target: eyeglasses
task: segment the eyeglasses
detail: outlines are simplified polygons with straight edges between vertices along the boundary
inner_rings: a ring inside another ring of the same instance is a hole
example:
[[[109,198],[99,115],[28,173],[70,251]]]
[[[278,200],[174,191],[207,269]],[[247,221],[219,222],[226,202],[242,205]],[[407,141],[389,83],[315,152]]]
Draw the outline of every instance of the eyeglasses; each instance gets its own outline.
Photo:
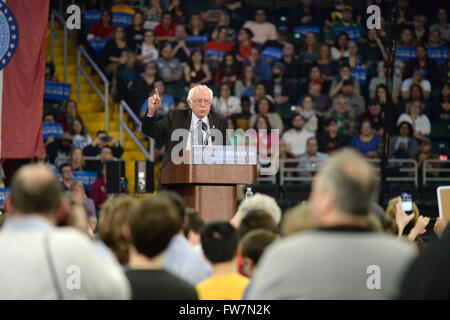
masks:
[[[207,99],[193,99],[192,101],[197,104],[205,104],[210,105],[211,103],[211,101]]]

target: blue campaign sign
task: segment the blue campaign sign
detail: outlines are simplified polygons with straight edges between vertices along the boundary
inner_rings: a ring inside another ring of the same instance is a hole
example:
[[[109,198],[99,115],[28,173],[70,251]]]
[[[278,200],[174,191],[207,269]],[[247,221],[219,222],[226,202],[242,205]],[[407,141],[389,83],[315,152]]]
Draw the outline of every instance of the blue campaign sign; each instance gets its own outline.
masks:
[[[416,50],[414,47],[398,46],[396,48],[396,59],[404,61],[408,61],[416,57]]]
[[[88,24],[90,24],[96,21],[100,20],[101,16],[101,11],[83,11],[83,15],[84,21]]]
[[[133,15],[128,13],[117,12],[113,12],[112,24],[115,26],[119,26],[126,27],[131,26],[131,22]]]
[[[74,171],[73,174],[73,181],[76,182],[81,182],[85,188],[88,193],[90,189],[90,188],[97,178],[97,172],[95,171]]]
[[[44,122],[43,125],[43,135],[44,141],[51,136],[52,136],[55,138],[59,138],[63,132],[63,127],[61,123],[55,123],[57,122],[50,123]]]
[[[226,52],[214,49],[209,49],[205,51],[205,55],[208,56],[217,56],[217,55],[221,57],[222,57],[226,54],[224,53]]]
[[[261,52],[261,56],[265,58],[269,58],[275,61],[278,61],[282,59],[283,53],[282,49],[275,47],[267,47]]]
[[[307,25],[305,26],[298,26],[293,28],[293,32],[301,34],[303,36],[304,36],[309,32],[316,34],[320,33],[320,27],[318,26],[311,25]]]
[[[353,68],[351,72],[354,77],[359,80],[360,85],[366,85],[367,79],[367,70],[359,67],[355,67],[357,68]]]
[[[186,42],[189,43],[196,43],[201,42],[205,43],[208,42],[208,35],[200,35],[196,36],[187,36],[185,39]]]
[[[67,83],[58,82],[50,81],[45,81],[44,84],[44,100],[64,101],[68,100],[70,96],[71,86],[71,84]]]
[[[3,206],[5,202],[6,196],[8,196],[10,193],[10,188],[0,188],[0,206]]]
[[[99,41],[97,40],[90,40],[88,41],[93,49],[94,51],[98,52],[102,51],[102,50],[106,44],[110,39],[109,38],[105,38]]]
[[[334,29],[335,33],[335,36],[343,32],[347,33],[348,37],[349,35],[350,40],[357,41],[360,37],[361,39],[361,31],[359,27],[357,26],[351,26],[347,27],[338,27]]]
[[[447,59],[448,61],[448,48],[447,46],[435,47],[431,47],[427,46],[427,52],[430,58],[435,60],[437,63],[441,63],[446,61]]]

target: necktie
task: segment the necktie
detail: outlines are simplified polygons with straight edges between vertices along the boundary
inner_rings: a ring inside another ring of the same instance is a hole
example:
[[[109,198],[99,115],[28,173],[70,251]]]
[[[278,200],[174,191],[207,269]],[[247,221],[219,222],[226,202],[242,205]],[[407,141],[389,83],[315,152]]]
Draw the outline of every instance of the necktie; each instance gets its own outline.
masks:
[[[202,126],[202,122],[200,119],[197,124],[197,139],[198,145],[203,145],[203,137]]]

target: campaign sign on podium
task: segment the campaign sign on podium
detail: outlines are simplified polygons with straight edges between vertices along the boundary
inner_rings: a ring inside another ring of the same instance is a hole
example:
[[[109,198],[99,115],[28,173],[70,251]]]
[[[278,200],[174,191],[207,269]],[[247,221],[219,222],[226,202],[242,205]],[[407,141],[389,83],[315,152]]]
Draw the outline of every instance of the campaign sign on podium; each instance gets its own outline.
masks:
[[[192,156],[191,163],[194,164],[240,164],[240,165],[244,164],[257,165],[257,150],[255,146],[234,146],[212,145],[206,146],[192,146],[192,150],[191,155]]]

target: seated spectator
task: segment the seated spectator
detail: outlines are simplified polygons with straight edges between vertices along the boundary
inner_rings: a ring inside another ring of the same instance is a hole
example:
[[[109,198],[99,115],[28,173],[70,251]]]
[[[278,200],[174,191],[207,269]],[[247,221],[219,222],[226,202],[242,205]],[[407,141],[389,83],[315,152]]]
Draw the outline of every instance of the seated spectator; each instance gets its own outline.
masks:
[[[133,17],[131,21],[131,26],[125,29],[126,39],[129,48],[133,53],[137,53],[141,51],[140,46],[144,39],[144,35],[145,29],[143,28],[144,22],[144,16],[142,12],[136,12]]]
[[[305,120],[304,129],[314,134],[315,135],[317,130],[318,124],[318,120],[316,116],[315,112],[313,109],[313,100],[312,96],[308,95],[304,95],[302,98],[301,106],[297,107],[296,106],[296,110],[304,119]]]
[[[232,27],[230,25],[230,16],[227,12],[223,11],[225,12],[220,13],[218,17],[218,21],[215,27],[215,30],[219,30],[217,29],[223,26],[227,28],[227,40],[234,44],[234,42],[235,44],[237,39],[236,30]]]
[[[256,193],[255,195],[249,198],[245,198],[240,204],[235,215],[230,222],[237,230],[240,225],[242,220],[247,216],[249,212],[260,209],[266,212],[271,215],[277,226],[278,226],[281,220],[281,210],[274,198],[264,194]]]
[[[438,160],[439,156],[432,152],[432,146],[431,141],[428,137],[423,137],[420,141],[418,154],[416,155],[415,160],[417,161],[418,173],[419,181],[422,181],[424,166],[424,160]],[[442,167],[438,164],[428,164],[426,169],[438,168]],[[428,176],[437,177],[439,173],[437,172],[428,172]]]
[[[331,118],[335,119],[338,126],[338,133],[348,137],[353,136],[356,132],[355,124],[356,116],[354,110],[351,109],[345,96],[340,95],[333,100],[333,107],[330,112],[329,112],[323,117],[327,118]]]
[[[232,116],[233,120],[234,118],[236,122],[236,127],[243,130],[244,131],[248,130],[250,128],[249,124],[249,120],[251,116],[250,111],[250,99],[247,97],[243,97],[240,99],[241,111],[241,112]]]
[[[211,73],[208,65],[203,62],[203,56],[201,51],[193,51],[189,59],[188,63],[185,64],[184,69],[184,80],[186,84],[190,87],[200,84],[205,84],[209,83],[212,79]]]
[[[100,41],[103,39],[109,39],[113,37],[114,26],[112,24],[112,14],[109,10],[105,10],[103,11],[102,12],[101,17],[99,21],[95,21],[91,26],[89,30],[87,38],[88,40],[95,39],[95,40]]]
[[[173,20],[176,25],[183,24],[184,22],[184,16],[183,7],[181,1],[182,0],[173,0],[175,1],[171,1],[171,2],[167,10],[168,10],[168,12],[172,14],[172,16]]]
[[[442,86],[441,91],[439,103],[437,110],[435,112],[435,119],[439,122],[443,122],[445,123],[450,121],[450,84],[448,83],[447,83]]]
[[[70,186],[68,191],[69,191],[72,199],[78,199],[85,207],[87,211],[89,225],[93,233],[96,229],[97,225],[97,217],[96,213],[95,204],[92,199],[88,198],[84,187],[82,183],[78,182],[73,182]]]
[[[269,213],[262,209],[256,209],[248,212],[246,216],[242,220],[237,231],[238,239],[242,239],[246,234],[254,230],[262,229],[267,230],[275,234],[278,232],[278,226],[272,217]]]
[[[283,55],[280,61],[285,67],[285,71],[284,78],[294,83],[298,83],[300,78],[302,74],[302,69],[301,62],[297,56],[296,58],[295,52],[295,48],[292,43],[286,42],[283,47]]]
[[[106,201],[108,196],[107,191],[107,166],[105,162],[102,162],[98,171],[97,179],[95,180],[90,189],[89,193],[89,197],[93,200],[95,204],[96,210],[100,210],[102,204]]]
[[[59,173],[58,169],[52,164],[49,162],[46,151],[44,149],[44,153],[40,155],[39,155],[33,159],[32,163],[36,163],[41,164],[45,166],[55,174]]]
[[[427,99],[429,98],[432,90],[431,83],[424,76],[425,70],[422,68],[420,68],[415,70],[412,77],[404,80],[402,83],[401,88],[401,95],[403,100],[408,100],[410,97],[410,90],[412,85],[415,84],[420,86],[422,90],[424,98]]]
[[[344,58],[348,58],[349,56],[349,51],[348,47],[349,43],[349,37],[347,33],[343,32],[342,32],[337,35],[335,42],[335,46],[331,47],[331,56],[334,61],[336,61],[340,60]]]
[[[360,123],[359,135],[354,135],[349,145],[354,148],[362,154],[366,158],[374,158],[377,148],[378,142],[379,144],[380,139],[378,135],[374,134],[373,129],[369,120],[366,120]]]
[[[140,47],[140,51],[137,56],[136,59],[145,65],[152,61],[156,61],[159,57],[159,51],[156,44],[155,39],[154,32],[151,30],[146,30],[144,33],[144,40],[141,44]]]
[[[93,242],[88,236],[88,225],[87,216],[83,207],[76,204],[72,206],[65,206],[60,182],[50,170],[41,165],[32,164],[22,167],[13,177],[10,198],[11,209],[8,213],[12,217],[5,220],[1,230],[0,245],[0,265],[2,281],[1,299],[11,299],[24,300],[35,299],[58,300],[67,299],[72,300],[129,299],[130,295],[129,284],[122,270],[110,251],[100,242]],[[67,279],[68,272],[72,266],[80,266],[83,279],[90,279],[74,290],[77,282],[56,281],[56,279]],[[59,229],[59,224],[67,224]]]
[[[159,192],[157,197],[166,198],[174,205],[177,214],[176,233],[163,253],[164,269],[186,281],[192,285],[196,285],[208,278],[211,274],[211,266],[204,256],[188,242],[183,233],[184,227],[186,223],[185,206],[183,199],[177,193],[166,191],[164,192]]]
[[[361,115],[366,110],[365,105],[365,101],[363,97],[356,90],[354,86],[354,82],[350,80],[345,80],[343,83],[341,92],[343,96],[347,98],[350,108],[357,117]]]
[[[191,17],[187,26],[187,32],[189,36],[193,36],[195,37],[199,36],[203,36],[207,38],[208,36],[204,28],[203,22],[200,17],[199,13],[195,13],[191,15]],[[204,43],[203,41],[199,41],[195,40],[196,41],[189,41],[188,44],[190,49],[194,51],[203,51]]]
[[[329,46],[325,44],[319,46],[317,59],[316,64],[318,67],[321,75],[321,79],[324,84],[324,92],[328,92],[330,87],[331,81],[338,75],[339,71],[339,67],[337,62],[331,59],[331,54]]]
[[[158,89],[159,95],[161,100],[161,104],[156,113],[155,118],[156,119],[162,118],[162,117],[166,116],[169,111],[175,107],[175,102],[173,96],[169,94],[165,93],[165,87],[163,81],[159,80],[154,82],[154,89]],[[148,100],[145,100],[145,101],[141,108],[140,113],[140,118],[144,117],[147,111],[148,107]],[[149,96],[151,95],[150,93]]]
[[[187,110],[187,105],[185,101],[181,100],[180,100],[176,103],[175,108],[177,110]]]
[[[63,163],[59,168],[61,176],[61,182],[63,191],[65,192],[69,191],[69,189],[73,182],[73,172],[70,164],[66,163]]]
[[[220,65],[214,78],[214,84],[219,85],[223,83],[227,83],[231,87],[233,87],[240,76],[240,70],[238,62],[236,61],[233,53],[226,53],[224,58]]]
[[[302,66],[303,68],[307,68],[311,66],[312,64],[316,62],[317,58],[318,46],[319,46],[318,41],[316,35],[312,32],[308,32],[305,36],[304,42],[302,48]]]
[[[92,143],[92,139],[88,133],[86,128],[84,124],[80,119],[76,118],[75,119],[71,121],[71,123],[69,127],[69,132],[72,136],[72,147],[75,148],[80,148],[82,149],[88,145]]]
[[[309,137],[306,142],[306,152],[304,155],[300,156],[299,160],[306,160],[312,162],[302,162],[298,163],[297,167],[301,168],[309,170],[300,174],[304,176],[311,176],[316,172],[314,171],[319,169],[329,157],[326,153],[318,152],[318,141],[316,137]]]
[[[425,16],[421,15],[416,15],[414,16],[413,27],[413,31],[414,37],[417,43],[421,44],[425,44],[425,43],[427,36],[427,19]]]
[[[310,25],[321,26],[322,24],[322,19],[321,8],[310,0],[301,0],[295,7],[291,9],[289,23],[292,26],[306,25]]]
[[[115,158],[113,154],[113,150],[111,146],[107,145],[106,145],[102,147],[99,156],[101,164],[103,162],[117,160],[117,158]]]
[[[149,0],[145,11],[144,12],[145,16],[144,29],[149,30],[154,30],[155,27],[160,23],[163,11],[161,7],[161,5],[160,0]]]
[[[309,131],[304,128],[305,120],[300,114],[297,113],[293,115],[291,123],[292,124],[292,128],[288,130],[282,135],[282,140],[288,143],[291,153],[296,157],[303,155],[306,151],[306,143],[309,138],[314,137],[314,133]]]
[[[312,99],[313,105],[313,109],[317,115],[317,116],[321,117],[328,112],[332,106],[332,101],[328,95],[322,93],[323,82],[319,79],[315,79],[309,81],[308,88],[308,94]],[[297,103],[300,106],[303,102],[304,96],[300,97]],[[310,69],[313,70],[318,70],[316,66]]]
[[[259,45],[263,45],[266,41],[271,40],[275,40],[277,37],[276,27],[271,23],[266,22],[266,9],[260,8],[256,10],[254,15],[255,19],[254,21],[247,21],[243,26],[243,28],[248,28],[253,32],[254,36],[252,40]]]
[[[240,241],[240,245],[241,249],[243,272],[247,277],[252,278],[256,274],[257,270],[257,265],[262,255],[267,247],[277,239],[277,234],[268,230],[262,229],[258,229],[248,232]],[[251,279],[245,290],[243,295],[243,299],[246,300],[247,298],[248,292],[252,285],[252,281]]]
[[[137,300],[164,300],[168,299],[197,300],[197,294],[194,287],[187,282],[167,271],[163,269],[163,252],[168,246],[170,242],[178,231],[178,217],[174,205],[171,204],[169,200],[157,197],[153,197],[141,201],[132,209],[129,221],[130,251],[129,265],[130,269],[125,272],[130,282],[132,293],[132,299]]]
[[[176,25],[173,21],[172,16],[169,12],[166,11],[162,13],[161,22],[160,24],[155,27],[154,32],[156,39],[156,41],[160,47],[162,47],[167,43],[175,40],[175,31]]]
[[[137,116],[143,103],[147,100],[149,95],[153,92],[155,82],[159,80],[158,71],[158,66],[156,61],[153,61],[146,64],[144,73],[137,77],[132,86],[131,91],[133,99],[133,110]]]
[[[77,103],[73,100],[67,100],[65,104],[65,108],[64,113],[61,114],[56,118],[56,122],[60,123],[64,126],[63,127],[64,132],[68,132],[72,121],[76,119],[82,121],[82,118],[78,115],[77,108]]]
[[[207,42],[204,48],[205,61],[208,65],[214,74],[216,72],[220,64],[223,60],[226,53],[228,52],[232,53],[234,51],[232,43],[227,40],[227,28],[222,26],[217,29],[217,35],[216,39]]]
[[[371,126],[374,131],[374,133],[380,137],[382,136],[383,132],[383,118],[384,118],[380,104],[375,101],[376,100],[371,100],[368,106],[368,110],[365,112],[359,117],[358,122],[361,123],[366,120],[369,121]]]
[[[124,63],[122,56],[122,52],[128,50],[128,45],[126,39],[124,28],[118,25],[114,30],[112,39],[107,42],[102,50],[100,55],[103,60],[102,64],[105,72],[109,79],[112,79],[116,72],[118,66],[122,63]]]
[[[426,47],[421,45],[416,48],[416,57],[408,61],[403,71],[402,80],[405,80],[413,77],[415,70],[421,68],[423,75],[426,79],[430,81],[432,87],[435,86],[439,86],[441,82],[440,77],[440,73],[438,65],[434,60],[429,58]]]
[[[268,248],[258,266],[258,271],[249,293],[249,299],[391,299],[398,294],[400,281],[405,269],[415,256],[417,251],[410,243],[404,242],[390,235],[385,235],[372,231],[367,226],[371,205],[377,197],[377,176],[372,166],[354,151],[348,150],[338,153],[330,159],[315,177],[309,203],[314,220],[319,229],[279,240],[276,244]],[[366,268],[375,263],[391,279],[382,290],[368,290],[366,285],[367,273],[359,271],[362,265]],[[319,277],[312,277],[318,270],[322,270]],[[310,250],[313,242],[315,250]],[[333,255],[327,254],[333,251]],[[333,268],[329,268],[332,263]]]
[[[386,61],[388,59],[386,51],[382,41],[378,35],[377,30],[373,29],[369,29],[367,32],[367,43],[362,43],[359,47],[359,51],[363,60],[365,63],[367,69],[370,70],[377,67],[377,64],[382,61]],[[384,71],[384,68],[378,69],[379,73],[380,72]]]
[[[112,198],[104,204],[99,212],[99,218],[98,233],[99,237],[109,248],[114,254],[119,263],[123,266],[127,266],[129,259],[129,253],[130,239],[126,232],[128,222],[131,216],[131,210],[136,203],[136,199],[126,196],[122,196],[120,197]]]
[[[120,158],[124,151],[122,147],[119,143],[114,136],[108,136],[107,132],[103,131],[104,130],[99,130],[96,135],[96,137],[94,141],[83,149],[83,153],[85,156],[94,157],[99,155],[103,147],[107,145],[111,145],[111,149],[113,154],[115,158]]]
[[[331,29],[326,35],[326,41],[330,44],[338,37],[337,30],[343,27],[355,27],[359,29],[360,37],[358,41],[361,42],[365,42],[365,28],[360,24],[356,23],[353,19],[353,8],[347,5],[343,5],[340,9],[341,16],[341,20],[333,25]]]
[[[252,39],[254,36],[253,32],[250,29],[246,28],[241,28],[238,33],[237,38],[238,42],[236,48],[235,47],[236,53],[236,59],[241,63],[242,63],[248,59],[250,52],[251,48],[255,45]]]
[[[191,54],[191,51],[188,46],[186,40],[187,33],[186,32],[184,25],[180,24],[176,26],[175,31],[175,40],[169,43],[172,49],[172,55],[173,57],[178,59],[181,63],[186,63]]]
[[[241,112],[240,100],[236,97],[231,95],[231,91],[228,83],[223,83],[220,87],[219,96],[213,97],[213,108],[214,112],[219,113],[226,117],[233,114],[237,114]]]
[[[389,155],[390,157],[410,159],[415,157],[418,151],[418,144],[416,140],[413,136],[414,130],[410,122],[406,121],[397,124],[398,130],[398,134],[390,138],[389,149]]]
[[[273,66],[272,71],[272,80],[268,86],[268,93],[274,97],[275,103],[278,106],[287,104],[291,104],[295,102],[296,94],[297,87],[290,81],[284,78],[285,68],[283,64],[279,62],[275,62]]]
[[[430,32],[436,30],[438,30],[442,36],[443,39],[448,43],[450,43],[450,23],[448,23],[447,18],[448,20],[447,10],[444,8],[439,8],[437,12],[437,14],[438,22],[430,26]]]
[[[112,12],[127,13],[133,15],[136,13],[135,10],[126,4],[125,5],[124,0],[114,0],[114,3],[111,9]]]
[[[385,86],[386,82],[386,76],[384,70],[384,62],[379,62],[377,66],[378,74],[377,76],[372,78],[369,83],[369,96],[372,100],[373,99],[375,98],[375,94],[376,88],[380,85],[381,85]],[[402,84],[401,78],[395,75],[393,77],[393,86],[392,90],[393,94],[393,99],[395,103],[400,93],[401,84]]]
[[[413,103],[419,103],[422,112],[432,117],[432,111],[431,102],[430,100],[426,101],[424,98],[423,89],[419,86],[421,85],[413,84],[410,89],[410,97],[408,100],[400,102],[398,109],[399,113],[408,113],[410,108]]]
[[[277,38],[274,40],[267,40],[263,45],[261,48],[261,52],[265,51],[265,49],[269,47],[276,48],[281,50],[283,49],[285,44],[289,42],[287,41],[288,37],[288,29],[284,26],[280,26],[277,30]],[[275,61],[271,58],[266,58],[266,59],[271,65]]]
[[[347,65],[342,65],[340,68],[340,72],[339,76],[332,81],[331,86],[329,92],[330,97],[333,98],[337,95],[342,93],[343,86],[345,81],[347,80],[353,83],[353,88],[355,93],[359,94],[360,92],[360,87],[358,79],[357,79],[351,75],[351,70],[349,66]]]
[[[417,47],[418,45],[417,41],[415,41],[413,34],[413,33],[410,27],[403,27],[400,32],[399,40],[399,44],[400,46],[411,47]]]
[[[56,167],[60,167],[64,163],[68,162],[68,157],[71,149],[72,143],[72,136],[68,133],[64,132],[55,142],[47,145],[46,149],[49,157],[50,163],[54,164]]]
[[[236,262],[236,252],[238,240],[236,231],[232,225],[226,222],[212,222],[205,227],[201,234],[201,240],[204,253],[206,257],[212,264],[212,276],[204,281],[197,285],[196,289],[200,300],[240,300],[249,281],[247,278],[237,273]]]
[[[359,53],[359,51],[357,43],[353,41],[349,41],[348,44],[348,53],[349,51],[348,57],[342,57],[340,60],[342,64],[347,64],[349,65],[351,69],[358,68],[362,69],[366,69],[366,65],[364,60]]]
[[[261,174],[261,172],[266,169],[263,168],[271,167],[272,163],[272,160],[277,161],[276,156],[272,158],[272,155],[275,155],[278,150],[279,136],[279,132],[273,131],[269,121],[268,117],[264,115],[257,115],[254,126],[252,128],[253,130],[249,132],[250,145],[257,147],[258,165],[258,170]],[[246,143],[246,140],[243,141]]]
[[[269,121],[270,127],[273,129],[278,129],[281,133],[283,130],[283,123],[279,114],[275,112],[273,105],[269,99],[262,97],[257,103],[255,110],[256,113],[250,117],[249,124],[250,127],[254,127],[256,123],[258,117],[262,115],[267,117]]]
[[[272,78],[272,71],[270,66],[268,62],[264,59],[260,57],[260,53],[258,49],[256,47],[252,47],[248,58],[243,64],[243,67],[246,67],[248,65],[252,66],[254,74],[257,76],[259,81],[264,82],[270,82]]]
[[[158,66],[158,74],[161,79],[167,84],[171,83],[175,84],[179,83],[182,78],[182,72],[183,70],[179,60],[172,55],[172,50],[168,44],[161,49],[161,56],[156,62]]]
[[[259,83],[256,83],[253,91],[253,95],[250,98],[250,113],[255,114],[256,105],[261,98],[267,98],[272,104],[274,103],[274,99],[268,94],[266,94],[266,84],[261,82],[257,82]]]
[[[336,118],[329,118],[324,120],[324,126],[325,132],[321,133],[318,137],[319,141],[319,151],[320,151],[329,155],[333,153],[337,150],[347,145],[348,145],[348,138],[343,133],[338,130],[339,129]]]
[[[442,37],[440,31],[436,30],[432,30],[434,31],[430,31],[428,39],[428,46],[434,48],[445,46],[446,46],[446,42],[445,41]]]
[[[209,1],[209,5],[207,9],[200,14],[201,18],[205,23],[208,29],[213,29],[214,26],[218,24],[219,20],[219,18],[222,14],[226,14],[226,7],[224,1],[217,0]]]
[[[248,66],[242,68],[242,73],[240,79],[236,81],[235,85],[234,86],[234,92],[235,96],[239,98],[246,97],[250,97],[253,95],[253,91],[256,83],[257,82],[257,78],[253,71],[253,67],[249,65],[246,65]]]
[[[131,51],[122,51],[121,61],[117,68],[115,75],[113,78],[112,85],[111,93],[114,97],[114,101],[119,102],[122,100],[124,100],[130,103],[131,97],[130,91],[137,77],[136,71],[135,56]]]
[[[289,209],[284,213],[282,221],[280,228],[280,232],[282,237],[287,237],[291,235],[297,234],[300,232],[309,230],[313,229],[314,223],[313,218],[311,212],[310,205],[305,201]]]
[[[411,104],[408,113],[401,114],[397,121],[397,126],[402,122],[409,122],[413,126],[414,132],[414,137],[418,139],[425,135],[429,135],[431,131],[431,124],[427,116],[421,113],[421,106],[420,102],[416,101]]]
[[[69,155],[68,162],[72,169],[72,171],[89,171],[89,167],[86,166],[84,157],[82,149],[79,147],[73,147],[70,152]]]
[[[202,252],[201,241],[200,235],[202,230],[205,226],[205,223],[199,213],[194,209],[190,208],[186,208],[186,213],[187,223],[183,231],[186,238],[190,244],[200,252]]]

